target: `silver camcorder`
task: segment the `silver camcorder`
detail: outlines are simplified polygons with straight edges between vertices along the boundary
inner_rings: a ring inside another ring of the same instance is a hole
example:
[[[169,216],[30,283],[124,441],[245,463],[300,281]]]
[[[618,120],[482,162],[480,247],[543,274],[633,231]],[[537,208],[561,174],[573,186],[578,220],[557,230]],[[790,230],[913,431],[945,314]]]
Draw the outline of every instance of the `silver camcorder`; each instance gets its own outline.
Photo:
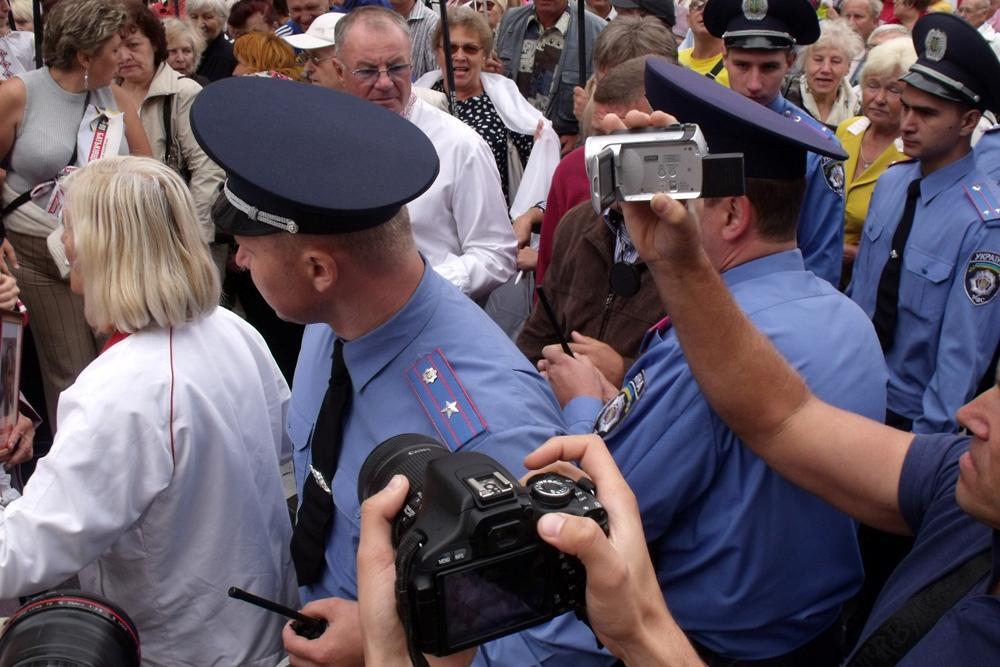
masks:
[[[595,211],[602,212],[617,200],[629,202],[648,201],[657,193],[663,192],[676,199],[690,199],[704,197],[737,196],[745,193],[742,153],[710,155],[702,132],[696,124],[677,124],[666,127],[616,132],[609,135],[588,137],[585,146],[585,162]]]

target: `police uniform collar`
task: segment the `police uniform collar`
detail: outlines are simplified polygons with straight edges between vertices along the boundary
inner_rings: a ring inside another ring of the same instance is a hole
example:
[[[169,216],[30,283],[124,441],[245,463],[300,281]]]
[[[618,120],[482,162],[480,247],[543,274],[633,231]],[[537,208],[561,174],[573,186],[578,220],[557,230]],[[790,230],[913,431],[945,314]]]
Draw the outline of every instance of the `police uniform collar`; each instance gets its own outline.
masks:
[[[746,281],[781,272],[805,270],[803,257],[801,251],[797,248],[791,249],[756,258],[731,268],[721,274],[727,286],[731,287]]]
[[[223,232],[250,236],[280,233],[337,234],[364,230],[379,225],[393,217],[405,203],[416,198],[434,183],[439,167],[437,154],[429,139],[416,126],[397,115],[369,102],[338,92],[297,82],[251,77],[233,77],[210,84],[196,98],[190,113],[193,134],[208,157],[226,171],[227,182],[213,210],[213,220]]]
[[[962,179],[970,172],[977,168],[974,152],[969,151],[969,153],[955,161],[935,171],[921,180],[920,187],[921,202],[928,203],[938,195],[957,186]]]

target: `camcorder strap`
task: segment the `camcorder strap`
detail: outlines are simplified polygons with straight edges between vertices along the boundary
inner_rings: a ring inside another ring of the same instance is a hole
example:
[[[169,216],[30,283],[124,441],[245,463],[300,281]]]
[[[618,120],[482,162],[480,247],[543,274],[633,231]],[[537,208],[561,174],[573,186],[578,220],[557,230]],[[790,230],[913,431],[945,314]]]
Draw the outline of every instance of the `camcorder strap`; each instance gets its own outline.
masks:
[[[417,645],[410,605],[406,602],[408,598],[408,585],[415,562],[415,557],[425,538],[423,534],[415,530],[407,533],[400,543],[397,549],[396,564],[396,589],[397,610],[403,625],[411,662],[414,667],[429,667],[428,662]]]

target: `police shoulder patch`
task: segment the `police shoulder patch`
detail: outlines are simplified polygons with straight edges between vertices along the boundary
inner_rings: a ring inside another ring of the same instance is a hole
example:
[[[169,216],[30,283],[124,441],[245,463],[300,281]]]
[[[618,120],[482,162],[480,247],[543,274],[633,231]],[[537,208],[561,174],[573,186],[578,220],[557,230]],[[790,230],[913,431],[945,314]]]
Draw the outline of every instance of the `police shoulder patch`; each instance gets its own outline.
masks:
[[[594,433],[604,437],[613,431],[627,415],[645,391],[645,371],[643,370],[627,383],[612,400],[605,404],[595,421],[594,428]]]
[[[833,158],[823,156],[821,159],[821,164],[825,179],[828,186],[833,192],[841,196],[844,194],[845,176],[844,168],[842,162]]]
[[[978,182],[963,186],[964,191],[968,200],[972,205],[980,219],[989,226],[995,226],[1000,224],[1000,189],[991,182]]]
[[[407,380],[418,401],[444,444],[454,451],[458,449],[487,429],[487,425],[474,402],[440,348],[431,353],[421,356],[406,371]]]
[[[964,283],[967,296],[975,306],[982,306],[992,301],[1000,290],[1000,253],[989,251],[977,251],[972,254],[966,269]]]

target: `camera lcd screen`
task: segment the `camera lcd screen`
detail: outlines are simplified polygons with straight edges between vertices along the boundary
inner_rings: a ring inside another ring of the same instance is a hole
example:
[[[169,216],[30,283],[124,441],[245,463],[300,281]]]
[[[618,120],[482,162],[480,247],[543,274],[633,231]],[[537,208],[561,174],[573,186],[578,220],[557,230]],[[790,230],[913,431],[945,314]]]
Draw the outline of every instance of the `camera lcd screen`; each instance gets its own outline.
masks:
[[[468,568],[443,574],[439,579],[448,625],[446,630],[449,646],[476,644],[484,637],[495,637],[503,634],[505,630],[529,624],[533,619],[544,619],[551,613],[552,594],[549,589],[547,572],[545,566],[546,560],[538,545],[485,563],[474,563]]]

